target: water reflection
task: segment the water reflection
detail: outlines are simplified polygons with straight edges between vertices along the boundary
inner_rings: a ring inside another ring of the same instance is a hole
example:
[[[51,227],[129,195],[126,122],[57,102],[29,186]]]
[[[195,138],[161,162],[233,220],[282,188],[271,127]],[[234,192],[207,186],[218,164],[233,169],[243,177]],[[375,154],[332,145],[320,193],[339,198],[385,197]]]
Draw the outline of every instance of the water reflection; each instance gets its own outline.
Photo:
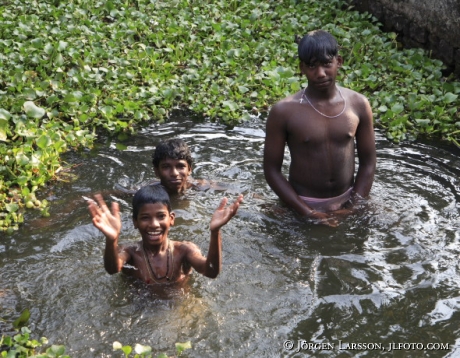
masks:
[[[67,155],[65,161],[74,166],[75,181],[50,186],[43,193],[52,203],[49,219],[28,214],[27,222],[16,234],[0,238],[0,307],[4,318],[16,318],[24,307],[32,308],[32,328],[55,343],[65,344],[73,357],[112,357],[112,342],[149,344],[158,352],[174,353],[174,342],[191,340],[193,348],[186,356],[203,357],[356,356],[445,357],[449,351],[338,351],[338,342],[378,342],[382,343],[431,342],[449,343],[452,351],[460,352],[458,320],[460,316],[459,231],[460,194],[458,178],[460,173],[460,151],[428,143],[399,146],[392,145],[377,132],[378,159],[376,177],[371,199],[361,214],[348,217],[335,229],[300,220],[280,207],[277,199],[264,180],[261,161],[264,137],[264,123],[257,120],[232,129],[217,124],[199,123],[180,117],[164,125],[151,125],[125,142],[105,138],[92,150]],[[120,275],[108,276],[102,266],[103,237],[91,224],[83,197],[98,191],[121,203],[124,242],[138,241],[137,232],[131,224],[130,197],[113,190],[118,186],[135,187],[154,178],[151,156],[157,142],[174,136],[182,137],[191,147],[194,160],[193,177],[219,182],[226,190],[191,191],[172,202],[178,217],[170,235],[176,240],[193,240],[206,253],[209,241],[208,227],[210,216],[224,194],[231,197],[243,191],[245,200],[237,216],[224,229],[222,274],[215,281],[194,274],[187,290],[172,291],[167,297]],[[285,339],[298,340],[335,343],[335,350],[291,352],[282,349]]]

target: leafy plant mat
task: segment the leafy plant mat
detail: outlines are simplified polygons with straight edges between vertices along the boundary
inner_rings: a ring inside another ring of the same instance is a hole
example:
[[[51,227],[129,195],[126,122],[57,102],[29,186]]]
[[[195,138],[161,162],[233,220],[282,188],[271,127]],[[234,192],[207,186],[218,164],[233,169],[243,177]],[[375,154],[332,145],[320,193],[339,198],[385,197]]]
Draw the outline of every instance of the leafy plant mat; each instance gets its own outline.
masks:
[[[294,35],[320,28],[330,31],[338,39],[345,62],[339,83],[369,96],[374,112],[376,126],[384,129],[389,139],[396,141],[413,140],[420,135],[437,137],[459,145],[460,137],[460,83],[441,76],[442,62],[431,59],[422,49],[400,50],[395,35],[381,32],[378,24],[369,14],[359,14],[341,0],[320,1],[228,0],[209,1],[179,0],[36,1],[8,0],[0,4],[0,231],[12,232],[22,222],[25,208],[34,208],[47,215],[48,202],[36,198],[38,188],[53,179],[59,178],[62,167],[59,157],[66,150],[91,146],[99,129],[118,136],[133,133],[137,125],[147,121],[164,121],[175,108],[186,108],[208,119],[233,124],[259,114],[266,114],[271,104],[307,85],[299,75]]]

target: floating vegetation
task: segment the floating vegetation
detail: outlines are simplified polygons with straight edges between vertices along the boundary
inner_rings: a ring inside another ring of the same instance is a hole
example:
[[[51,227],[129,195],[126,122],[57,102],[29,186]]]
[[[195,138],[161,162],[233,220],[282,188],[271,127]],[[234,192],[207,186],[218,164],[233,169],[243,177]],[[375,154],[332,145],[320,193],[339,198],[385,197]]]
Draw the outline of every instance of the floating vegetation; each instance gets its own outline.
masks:
[[[134,132],[136,127],[146,121],[165,121],[173,109],[186,108],[207,119],[232,124],[246,120],[253,115],[266,114],[271,104],[306,85],[305,80],[299,76],[294,35],[320,28],[327,30],[338,38],[345,61],[339,82],[368,96],[374,110],[376,126],[384,129],[388,137],[395,142],[414,139],[421,135],[435,137],[460,145],[460,83],[441,76],[442,62],[432,59],[422,50],[400,50],[394,34],[383,33],[372,16],[354,11],[342,0],[318,1],[254,1],[221,0],[217,1],[171,0],[166,1],[124,0],[93,1],[85,0],[41,2],[37,1],[11,0],[0,4],[0,231],[13,232],[23,220],[25,208],[39,210],[47,216],[48,202],[36,199],[37,190],[46,183],[59,177],[61,167],[60,154],[68,150],[92,146],[99,129],[114,135],[125,136]]]

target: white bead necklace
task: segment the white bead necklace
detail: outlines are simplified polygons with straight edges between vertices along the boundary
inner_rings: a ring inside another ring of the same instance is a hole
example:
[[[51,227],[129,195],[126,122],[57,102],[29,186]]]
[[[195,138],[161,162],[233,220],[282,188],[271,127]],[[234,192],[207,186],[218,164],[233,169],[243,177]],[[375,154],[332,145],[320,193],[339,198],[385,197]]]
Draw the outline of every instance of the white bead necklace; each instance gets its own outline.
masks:
[[[343,108],[341,112],[339,114],[332,116],[327,115],[321,112],[317,109],[316,109],[308,98],[305,92],[307,87],[305,87],[302,93],[299,103],[302,103],[303,99],[304,98],[313,109],[318,113],[323,116],[327,118],[336,118],[343,114],[346,108],[346,100],[343,96],[341,91],[339,87],[336,87],[340,95],[344,102]]]

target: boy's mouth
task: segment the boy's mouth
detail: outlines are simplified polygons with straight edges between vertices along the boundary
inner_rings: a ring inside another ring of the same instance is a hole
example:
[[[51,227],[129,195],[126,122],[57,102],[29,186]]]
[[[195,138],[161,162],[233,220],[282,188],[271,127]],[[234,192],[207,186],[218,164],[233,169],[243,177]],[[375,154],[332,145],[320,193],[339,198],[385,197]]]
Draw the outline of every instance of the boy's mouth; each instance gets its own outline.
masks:
[[[163,234],[163,231],[159,230],[155,230],[157,231],[148,231],[147,234],[150,238],[157,239]]]
[[[174,185],[180,185],[182,183],[182,179],[177,179],[169,181]]]

